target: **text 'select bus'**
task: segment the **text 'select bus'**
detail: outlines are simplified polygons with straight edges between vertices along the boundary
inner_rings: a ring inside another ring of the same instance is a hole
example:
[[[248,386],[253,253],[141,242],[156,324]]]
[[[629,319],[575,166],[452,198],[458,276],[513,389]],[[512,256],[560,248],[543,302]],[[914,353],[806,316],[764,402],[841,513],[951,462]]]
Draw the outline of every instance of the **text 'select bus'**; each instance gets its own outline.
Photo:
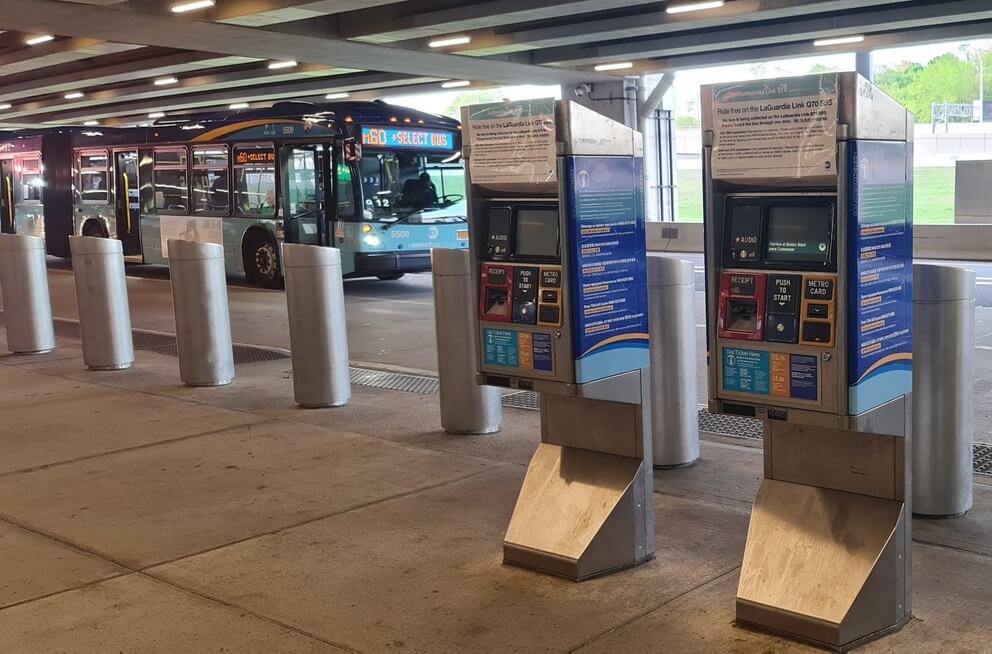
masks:
[[[250,280],[266,286],[280,285],[279,243],[284,242],[340,247],[345,275],[395,279],[407,272],[429,271],[431,248],[465,248],[468,244],[459,122],[378,102],[345,102],[330,104],[287,102],[265,109],[182,117],[182,121],[160,122],[146,128],[53,129],[0,134],[0,226],[5,231],[45,236],[50,255],[67,256],[69,233],[121,239],[126,256],[147,263],[167,263],[169,238],[223,243],[228,273],[245,273]]]

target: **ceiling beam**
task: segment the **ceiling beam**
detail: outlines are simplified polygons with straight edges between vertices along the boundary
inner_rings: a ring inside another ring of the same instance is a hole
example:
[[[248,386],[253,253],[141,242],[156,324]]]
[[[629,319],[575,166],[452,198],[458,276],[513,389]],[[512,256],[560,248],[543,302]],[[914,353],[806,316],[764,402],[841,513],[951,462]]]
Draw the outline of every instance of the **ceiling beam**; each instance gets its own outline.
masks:
[[[853,52],[859,52],[913,45],[992,37],[992,21],[940,26],[897,32],[867,35],[862,43],[825,47],[814,47],[810,41],[796,42],[730,50],[719,50],[647,60],[638,69],[638,74],[650,74],[695,68],[717,66],[746,62],[758,62],[789,58]]]
[[[404,0],[244,0],[240,2],[224,3],[207,14],[211,21],[253,27],[260,27],[321,17],[328,15],[368,8],[388,4],[401,2]]]
[[[581,14],[618,9],[618,5],[629,7],[647,4],[657,4],[657,0],[625,0],[621,4],[614,0],[488,0],[461,4],[438,10],[427,0],[421,0],[345,13],[336,16],[339,38],[356,38],[368,42],[383,43],[507,25],[531,21],[543,21]]]
[[[23,31],[48,30],[54,33],[105,40],[126,37],[129,41],[155,46],[191,50],[206,50],[222,54],[252,56],[276,60],[288,60],[436,78],[480,80],[508,84],[531,83],[563,83],[594,80],[608,77],[565,69],[535,66],[511,62],[406,50],[399,52],[394,48],[369,44],[288,34],[239,26],[205,22],[174,16],[161,16],[130,11],[87,6],[51,0],[0,0],[0,15],[4,15],[4,27]]]
[[[155,111],[172,112],[220,106],[235,102],[262,102],[306,97],[341,91],[352,92],[387,88],[395,86],[426,83],[439,80],[388,73],[361,73],[352,75],[342,75],[331,78],[244,88],[231,89],[172,97],[151,99],[66,111],[53,111],[31,115],[30,122],[20,118],[18,122],[25,122],[57,124],[79,124],[85,121],[121,117],[127,117],[130,124],[138,120],[146,120],[147,113]],[[0,121],[4,121],[4,115],[0,115]]]
[[[29,46],[0,55],[0,76],[39,70],[46,67],[98,56],[137,49],[143,46],[108,42],[100,39],[84,38],[68,38],[53,41],[35,46]]]
[[[664,57],[718,50],[725,50],[856,34],[865,34],[912,29],[940,24],[950,24],[992,19],[992,4],[987,0],[956,0],[949,2],[920,6],[895,5],[890,7],[846,12],[821,16],[730,26],[686,33],[669,34],[662,37],[542,50],[533,54],[533,60],[538,63],[565,63],[569,65],[585,65],[603,61]]]
[[[355,72],[350,70],[333,68],[319,65],[304,65],[290,72],[270,71],[265,67],[255,70],[222,71],[184,78],[175,85],[156,86],[150,78],[131,85],[90,92],[80,99],[67,100],[60,96],[50,97],[32,102],[22,103],[3,113],[3,119],[23,118],[54,111],[63,112],[88,111],[98,113],[106,105],[118,106],[124,103],[145,100],[154,100],[164,103],[171,102],[177,96],[263,85],[286,84],[305,80],[324,79]]]
[[[124,61],[103,61],[99,58],[88,60],[86,65],[62,66],[39,75],[34,73],[12,77],[9,82],[0,85],[0,101],[7,102],[49,94],[121,83],[144,78],[152,78],[253,63],[259,60],[242,57],[219,57],[210,54],[183,51],[165,52],[155,49],[155,56]],[[151,53],[152,48],[142,49]]]

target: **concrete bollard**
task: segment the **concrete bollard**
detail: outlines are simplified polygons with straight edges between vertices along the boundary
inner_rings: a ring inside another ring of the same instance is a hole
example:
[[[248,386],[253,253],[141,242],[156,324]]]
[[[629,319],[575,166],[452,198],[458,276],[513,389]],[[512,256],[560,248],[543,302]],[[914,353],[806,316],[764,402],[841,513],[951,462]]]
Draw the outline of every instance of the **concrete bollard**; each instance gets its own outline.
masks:
[[[653,436],[653,463],[655,468],[670,468],[690,465],[699,459],[698,406],[694,293],[694,267],[692,262],[649,253],[647,260],[651,378],[651,412]]]
[[[85,236],[69,236],[84,363],[90,370],[116,370],[130,368],[134,360],[134,352],[122,244],[120,240]]]
[[[449,249],[433,249],[432,254],[433,281],[440,395],[441,423],[445,431],[454,434],[488,434],[500,431],[502,416],[501,392],[498,388],[478,385],[475,379],[477,338],[473,318],[478,305],[474,297],[469,253],[465,250]]]
[[[44,239],[26,235],[0,234],[0,285],[2,289],[8,350],[16,354],[40,354],[51,352],[55,347],[54,326],[48,285],[45,244]]]
[[[225,270],[223,246],[212,243],[170,239],[167,244],[181,379],[188,386],[219,386],[231,383],[235,375]]]
[[[350,367],[340,251],[335,248],[296,244],[283,244],[282,253],[293,367],[294,395],[297,404],[305,408],[334,407],[347,404],[351,397]]]
[[[913,340],[912,509],[915,515],[949,517],[965,514],[971,507],[973,502],[973,438],[974,424],[973,407],[974,385],[976,272],[947,265],[915,264],[913,288]]]

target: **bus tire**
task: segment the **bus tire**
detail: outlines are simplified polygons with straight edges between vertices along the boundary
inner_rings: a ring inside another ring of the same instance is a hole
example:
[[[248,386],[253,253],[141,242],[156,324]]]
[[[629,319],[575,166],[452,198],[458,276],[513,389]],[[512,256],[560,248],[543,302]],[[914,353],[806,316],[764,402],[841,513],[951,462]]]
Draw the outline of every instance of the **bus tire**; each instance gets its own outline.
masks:
[[[391,281],[398,280],[404,277],[405,273],[392,273],[394,274],[382,275],[377,275],[378,279],[384,281]]]
[[[84,236],[104,238],[108,238],[109,236],[101,223],[97,220],[89,220],[84,223],[81,231],[81,235]]]
[[[279,266],[277,246],[271,237],[266,234],[256,231],[247,236],[243,250],[244,266],[248,280],[263,287],[276,289],[283,288],[284,282]]]

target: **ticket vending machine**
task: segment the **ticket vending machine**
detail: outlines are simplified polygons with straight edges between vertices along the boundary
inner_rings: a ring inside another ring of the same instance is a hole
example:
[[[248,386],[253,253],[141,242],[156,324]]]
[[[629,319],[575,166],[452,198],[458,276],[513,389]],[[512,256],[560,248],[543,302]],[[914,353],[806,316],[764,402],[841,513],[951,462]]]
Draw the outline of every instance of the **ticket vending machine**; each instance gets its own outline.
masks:
[[[903,626],[911,611],[910,406],[912,346],[912,115],[855,72],[708,86],[702,88],[706,252],[709,409],[714,413],[754,417],[764,421],[764,477],[753,506],[736,603],[737,621],[837,649],[848,648]]]
[[[464,107],[471,252],[477,287],[478,383],[538,392],[541,399],[541,442],[530,463],[505,539],[503,561],[580,581],[638,564],[654,556],[651,444],[648,383],[649,377],[646,271],[640,134],[573,102],[548,100]]]

